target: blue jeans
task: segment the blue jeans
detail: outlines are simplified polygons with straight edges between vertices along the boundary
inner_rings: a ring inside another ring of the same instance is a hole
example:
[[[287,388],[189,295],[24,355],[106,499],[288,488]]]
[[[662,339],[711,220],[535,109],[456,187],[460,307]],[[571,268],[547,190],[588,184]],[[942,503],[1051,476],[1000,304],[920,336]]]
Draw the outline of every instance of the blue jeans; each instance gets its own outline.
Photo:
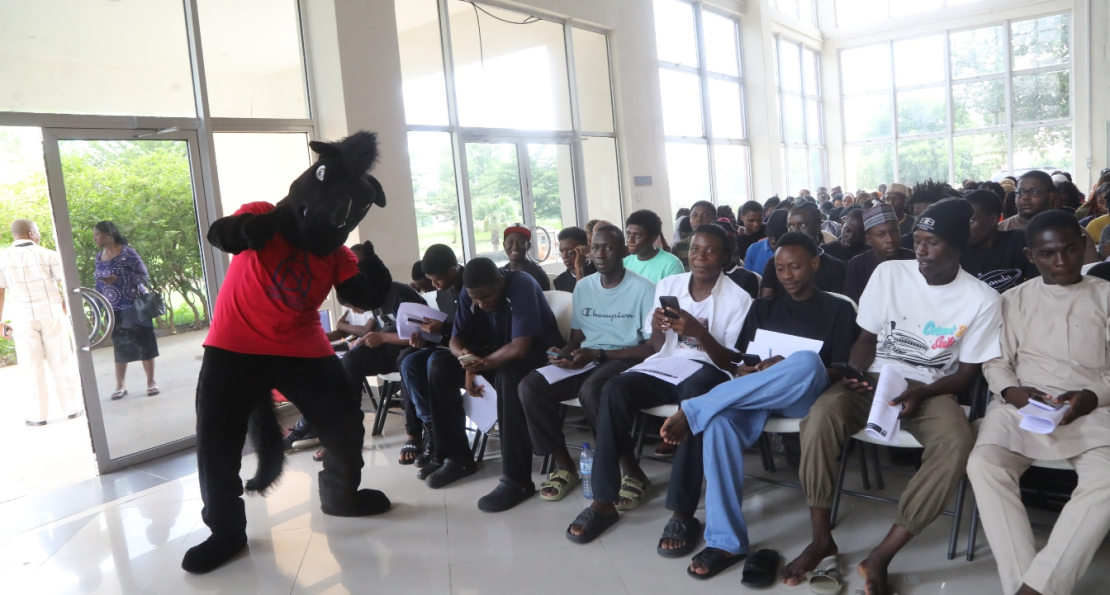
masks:
[[[406,388],[406,392],[411,401],[417,417],[423,422],[427,424],[431,423],[431,412],[428,394],[429,360],[434,353],[441,350],[434,348],[425,348],[413,352],[403,359],[400,366],[400,372]]]
[[[743,449],[755,443],[769,417],[804,418],[816,400],[830,383],[824,364],[815,352],[798,352],[764,371],[741,377],[719,385],[704,395],[681,403],[693,434],[703,434],[703,461],[706,484],[705,504],[707,513],[705,535],[707,545],[736,554],[748,553],[749,548],[748,531],[742,511],[743,493]]]

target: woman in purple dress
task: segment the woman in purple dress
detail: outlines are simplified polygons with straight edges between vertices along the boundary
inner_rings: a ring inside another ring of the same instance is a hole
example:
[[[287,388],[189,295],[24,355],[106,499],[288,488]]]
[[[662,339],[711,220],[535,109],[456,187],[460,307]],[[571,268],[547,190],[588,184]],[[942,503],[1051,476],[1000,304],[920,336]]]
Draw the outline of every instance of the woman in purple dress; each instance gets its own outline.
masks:
[[[118,400],[126,396],[125,379],[128,363],[141,360],[147,379],[147,396],[154,396],[160,392],[154,377],[154,359],[159,355],[152,320],[142,317],[134,306],[134,299],[147,291],[145,284],[148,278],[148,272],[138,253],[128,245],[128,241],[111,221],[102,221],[95,224],[93,234],[94,242],[102,250],[96,255],[94,276],[96,280],[95,289],[106,297],[113,308],[116,322],[112,332],[117,389],[111,394],[111,400]]]

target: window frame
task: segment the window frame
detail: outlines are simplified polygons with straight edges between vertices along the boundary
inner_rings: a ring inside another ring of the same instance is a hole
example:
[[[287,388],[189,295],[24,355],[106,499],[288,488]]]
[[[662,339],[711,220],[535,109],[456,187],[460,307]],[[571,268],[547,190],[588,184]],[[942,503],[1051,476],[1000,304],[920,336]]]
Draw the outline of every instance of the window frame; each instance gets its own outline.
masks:
[[[846,156],[849,148],[873,145],[889,145],[893,147],[892,165],[894,181],[901,181],[898,153],[899,145],[904,142],[945,139],[948,161],[948,183],[955,184],[957,175],[956,168],[955,141],[958,137],[997,133],[1005,134],[1006,157],[1003,166],[1008,175],[1014,172],[1014,135],[1017,131],[1067,125],[1072,131],[1072,162],[1068,164],[1053,164],[1075,169],[1075,101],[1074,10],[1057,10],[968,26],[948,28],[941,31],[908,38],[839,48],[837,60],[840,78],[841,122],[843,129],[847,130],[845,103],[847,99],[890,93],[891,135],[877,138],[844,142],[845,164],[845,178],[849,175]],[[1069,57],[1066,62],[1045,66],[1014,70],[1013,65],[1012,24],[1054,16],[1067,17]],[[1068,78],[1068,117],[1016,123],[1014,119],[1013,79],[1017,76],[1056,72],[1067,72]],[[1002,69],[999,73],[954,78],[952,66],[952,34],[984,29],[1002,27]],[[899,87],[895,79],[894,42],[937,36],[943,37],[944,82]],[[999,125],[956,130],[954,97],[953,90],[956,85],[1001,80],[1004,87],[1005,109],[1004,122]],[[901,134],[898,123],[898,93],[929,88],[945,88],[945,131],[914,134]],[[843,69],[843,52],[863,47],[873,47],[884,46],[890,59],[891,85],[889,89],[857,93],[845,93]]]
[[[773,36],[775,61],[777,98],[779,113],[779,142],[782,159],[781,169],[784,175],[783,184],[787,194],[805,188],[815,192],[816,188],[809,188],[814,178],[812,170],[813,162],[813,151],[819,151],[822,170],[818,187],[829,185],[827,134],[825,125],[826,119],[822,96],[822,71],[820,58],[821,50],[808,47],[805,42],[792,39],[777,33]],[[781,46],[784,42],[797,46],[799,51],[799,62],[798,67],[800,92],[785,89],[783,83],[783,67],[781,57]],[[791,142],[786,138],[785,101],[787,95],[800,98],[802,102],[802,117],[803,143]],[[806,186],[795,188],[790,187],[791,175],[788,156],[789,149],[804,149],[806,153]],[[816,141],[810,138],[809,114],[806,106],[808,101],[816,101],[818,108],[817,116],[818,120],[817,129],[822,137]],[[807,58],[807,51],[812,52],[814,60],[815,92],[807,89],[804,63]]]

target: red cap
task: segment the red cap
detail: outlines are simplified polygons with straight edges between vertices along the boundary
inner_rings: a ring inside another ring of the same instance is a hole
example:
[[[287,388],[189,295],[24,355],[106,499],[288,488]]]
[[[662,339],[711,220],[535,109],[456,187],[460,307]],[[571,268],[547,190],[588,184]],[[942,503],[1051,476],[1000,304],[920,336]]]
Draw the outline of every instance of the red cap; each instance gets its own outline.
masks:
[[[508,237],[507,236],[512,233],[519,233],[523,235],[530,240],[532,236],[531,235],[531,231],[526,227],[524,227],[519,224],[513,224],[515,225],[506,228],[503,233],[503,239]]]

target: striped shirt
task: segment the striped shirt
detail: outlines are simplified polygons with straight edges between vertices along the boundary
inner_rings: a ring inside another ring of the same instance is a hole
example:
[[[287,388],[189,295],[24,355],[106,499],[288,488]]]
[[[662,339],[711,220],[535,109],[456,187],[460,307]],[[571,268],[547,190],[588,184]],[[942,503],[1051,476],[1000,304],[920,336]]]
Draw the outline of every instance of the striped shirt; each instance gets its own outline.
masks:
[[[20,321],[32,321],[47,320],[65,316],[60,286],[63,282],[63,273],[60,258],[57,252],[41,247],[29,240],[16,240],[9,249],[0,252],[0,288],[5,289],[4,315],[10,319]]]

